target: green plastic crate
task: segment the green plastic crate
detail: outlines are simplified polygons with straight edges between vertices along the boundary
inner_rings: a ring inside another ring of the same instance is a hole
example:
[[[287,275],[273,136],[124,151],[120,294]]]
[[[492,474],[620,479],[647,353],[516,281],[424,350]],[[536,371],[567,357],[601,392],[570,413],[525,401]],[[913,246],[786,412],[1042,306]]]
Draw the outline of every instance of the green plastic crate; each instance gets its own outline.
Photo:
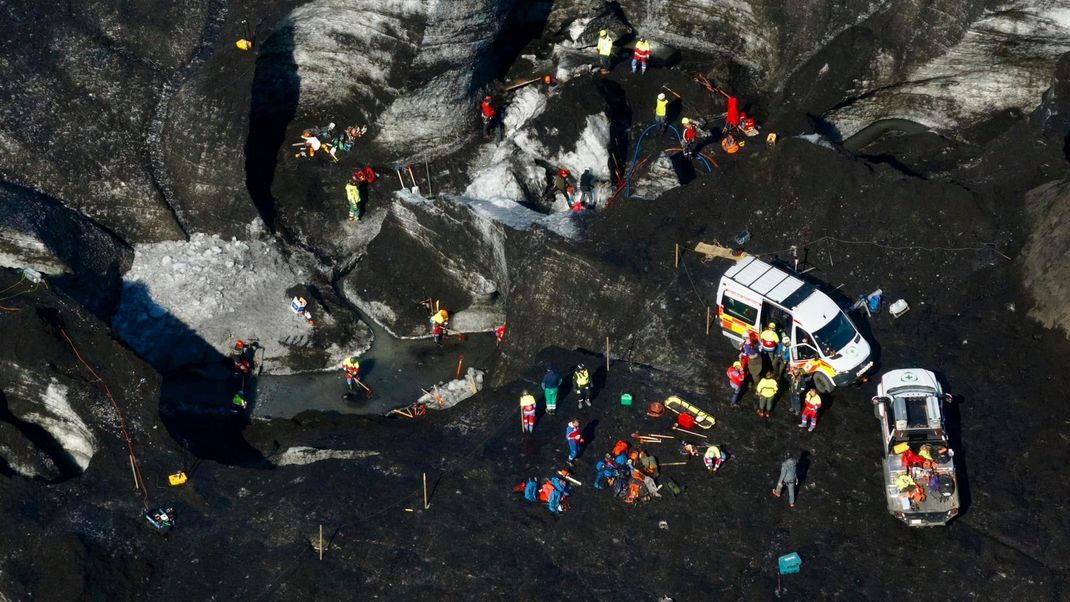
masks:
[[[623,406],[631,406],[633,399],[632,395],[628,393],[623,393],[620,398],[620,404]]]

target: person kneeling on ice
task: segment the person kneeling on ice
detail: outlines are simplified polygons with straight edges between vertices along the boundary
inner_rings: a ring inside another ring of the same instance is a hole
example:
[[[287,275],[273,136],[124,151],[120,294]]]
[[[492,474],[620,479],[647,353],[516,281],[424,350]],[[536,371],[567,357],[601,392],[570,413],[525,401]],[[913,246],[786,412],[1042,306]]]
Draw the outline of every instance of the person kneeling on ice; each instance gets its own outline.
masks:
[[[710,472],[716,472],[727,458],[727,454],[715,445],[710,445],[707,449],[703,457],[703,460],[706,467]]]
[[[806,394],[803,408],[801,414],[802,420],[798,426],[801,428],[807,427],[809,421],[809,426],[808,431],[812,432],[816,427],[818,420],[818,413],[821,407],[822,403],[821,397],[816,389],[810,389]]]
[[[247,401],[245,400],[243,391],[239,391],[232,397],[231,404],[228,409],[234,413],[242,413],[247,407]]]
[[[341,364],[348,391],[351,393],[355,391],[360,379],[360,368],[358,360],[354,357],[347,357]]]

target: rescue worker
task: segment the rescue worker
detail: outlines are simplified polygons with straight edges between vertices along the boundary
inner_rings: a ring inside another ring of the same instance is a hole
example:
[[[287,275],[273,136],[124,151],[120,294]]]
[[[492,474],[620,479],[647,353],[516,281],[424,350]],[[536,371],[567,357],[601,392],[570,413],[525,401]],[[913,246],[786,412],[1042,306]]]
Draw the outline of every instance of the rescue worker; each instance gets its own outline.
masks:
[[[797,475],[797,461],[791,451],[785,452],[784,459],[781,465],[780,475],[776,485],[771,491],[774,496],[779,498],[781,495],[781,490],[783,486],[787,487],[789,502],[789,506],[793,508],[795,504],[795,488],[798,480]]]
[[[656,483],[654,479],[648,475],[637,469],[632,470],[632,480],[642,485],[651,496],[658,498],[662,497],[659,492],[660,487]]]
[[[553,186],[556,193],[560,194],[567,204],[571,209],[572,204],[570,198],[569,188],[571,187],[570,174],[568,170],[562,167],[554,177]]]
[[[681,123],[685,128],[681,137],[681,145],[684,156],[690,158],[694,158],[694,150],[696,145],[697,133],[697,129],[694,123],[689,118],[685,117],[681,119]]]
[[[632,74],[636,73],[637,64],[641,66],[641,74],[645,74],[647,67],[647,63],[650,57],[650,47],[644,36],[640,36],[634,47],[634,52],[631,67]]]
[[[248,351],[251,349],[255,355],[255,344],[249,345],[240,339],[235,342],[233,362],[235,374],[243,377],[251,373],[252,363],[249,358]]]
[[[655,122],[658,126],[658,130],[659,134],[663,133],[667,125],[666,117],[667,115],[667,108],[669,101],[664,93],[658,93],[655,109]]]
[[[767,327],[762,331],[759,338],[761,350],[767,361],[771,361],[776,354],[776,351],[780,342],[781,338],[777,332],[775,323],[768,323]]]
[[[566,426],[565,438],[569,448],[569,454],[567,462],[571,467],[574,463],[574,461],[580,453],[580,447],[583,442],[582,434],[580,428],[579,420],[573,419]]]
[[[506,324],[503,323],[502,325],[495,328],[494,332],[496,339],[496,345],[500,345],[504,337],[505,332]]]
[[[808,431],[812,432],[816,427],[818,420],[818,414],[822,404],[821,397],[816,389],[811,389],[806,393],[804,406],[801,413],[802,420],[798,426],[801,428],[806,427],[809,420]]]
[[[616,477],[619,467],[613,461],[611,454],[605,453],[603,459],[596,464],[596,474],[593,487],[596,489],[601,489],[605,488],[605,483]]]
[[[441,345],[445,330],[449,322],[448,310],[441,309],[430,317],[430,322],[432,326],[432,333],[435,343]]]
[[[360,221],[363,214],[363,203],[359,189],[360,183],[357,176],[351,178],[349,182],[345,185],[346,194],[348,206],[348,221]]]
[[[772,408],[774,398],[778,391],[778,383],[772,372],[766,372],[764,378],[756,384],[756,393],[758,397],[758,404],[757,415],[768,418]]]
[[[717,445],[710,445],[707,449],[703,457],[704,464],[709,472],[716,472],[724,461],[727,459],[727,454],[722,451]]]
[[[492,105],[492,97],[488,94],[483,100],[480,107],[482,123],[482,133],[484,138],[489,138],[491,130],[497,115],[495,110]]]
[[[564,510],[564,497],[568,496],[567,484],[556,476],[554,476],[549,480],[552,487],[548,497],[548,508],[555,515]]]
[[[351,393],[356,390],[357,383],[360,379],[360,368],[359,363],[356,357],[347,357],[341,364],[348,391]]]
[[[798,415],[801,411],[802,407],[802,398],[812,381],[812,375],[808,374],[800,367],[793,367],[788,369],[791,379],[790,385],[791,405],[792,414]]]
[[[740,359],[745,362],[745,366],[749,373],[752,381],[757,383],[763,371],[763,360],[760,354],[760,348],[753,331],[744,339],[740,349]]]
[[[303,148],[294,157],[299,158],[306,156],[310,158],[314,157],[315,153],[321,149],[322,145],[321,141],[314,135],[311,130],[304,130],[301,135],[301,138],[303,142]]]
[[[330,150],[331,156],[336,156],[336,151],[349,152],[352,148],[356,140],[361,137],[366,130],[366,126],[362,128],[358,128],[355,126],[349,126],[345,128],[331,140],[333,146]]]
[[[778,378],[783,376],[787,367],[791,361],[791,340],[789,336],[785,335],[781,337],[781,341],[773,355],[773,369]]]
[[[244,393],[245,392],[241,391],[236,392],[231,401],[231,405],[230,409],[234,412],[239,412],[244,411],[247,407],[247,402],[244,397]]]
[[[597,52],[599,57],[601,68],[601,73],[604,75],[609,72],[611,65],[613,42],[609,36],[607,30],[603,29],[599,31],[599,38],[597,44]]]
[[[546,413],[553,416],[556,410],[558,388],[562,381],[561,377],[553,368],[549,362],[546,366],[546,371],[542,380],[541,385],[544,392],[544,396],[546,405]]]
[[[724,151],[728,154],[734,154],[738,152],[740,147],[739,144],[731,134],[725,136],[722,140],[721,144]]]
[[[735,361],[727,370],[727,375],[731,387],[733,391],[733,395],[730,402],[730,407],[737,407],[744,393],[746,374],[740,361]]]
[[[522,420],[522,430],[526,433],[532,433],[534,428],[536,411],[536,401],[533,395],[524,390],[520,398],[520,405]]]
[[[593,174],[589,168],[584,171],[579,180],[580,192],[579,202],[586,208],[595,208],[595,202],[593,198],[593,194],[595,179]]]
[[[575,392],[577,396],[577,406],[581,408],[584,403],[591,408],[591,378],[589,373],[584,364],[579,364],[576,368],[573,375],[573,380]]]

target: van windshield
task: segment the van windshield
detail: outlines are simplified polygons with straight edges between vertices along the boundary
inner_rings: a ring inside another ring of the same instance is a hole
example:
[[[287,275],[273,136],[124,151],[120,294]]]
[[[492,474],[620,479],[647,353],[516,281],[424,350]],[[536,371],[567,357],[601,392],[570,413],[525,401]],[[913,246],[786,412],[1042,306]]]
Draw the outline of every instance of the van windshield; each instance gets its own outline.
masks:
[[[849,320],[842,312],[838,312],[834,318],[824,326],[813,333],[815,341],[820,347],[823,353],[828,356],[835,355],[852,341],[857,334],[855,329]]]

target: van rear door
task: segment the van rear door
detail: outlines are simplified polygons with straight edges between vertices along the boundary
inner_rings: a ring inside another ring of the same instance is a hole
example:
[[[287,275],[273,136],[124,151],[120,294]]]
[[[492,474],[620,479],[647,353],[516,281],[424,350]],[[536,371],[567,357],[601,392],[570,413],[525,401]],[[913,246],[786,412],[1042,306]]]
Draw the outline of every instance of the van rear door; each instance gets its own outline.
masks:
[[[723,279],[718,301],[718,316],[724,336],[741,342],[748,332],[757,330],[761,303],[761,299],[753,299],[743,292],[726,285]]]

